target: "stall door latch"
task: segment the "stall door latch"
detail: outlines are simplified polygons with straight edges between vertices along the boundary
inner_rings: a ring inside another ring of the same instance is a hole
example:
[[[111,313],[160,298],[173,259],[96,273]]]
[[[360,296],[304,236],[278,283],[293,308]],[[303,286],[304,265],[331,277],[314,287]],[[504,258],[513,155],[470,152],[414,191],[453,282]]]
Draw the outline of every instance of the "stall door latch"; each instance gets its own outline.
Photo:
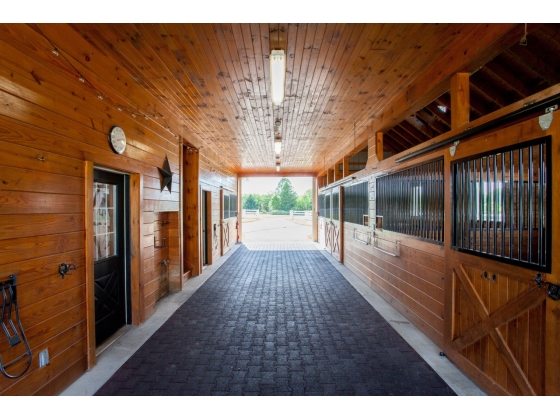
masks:
[[[548,284],[548,289],[547,291],[548,297],[555,301],[556,301],[560,300],[560,286],[557,285],[546,281],[542,278],[541,273],[537,273],[536,277],[532,279],[537,283],[537,288],[541,288],[543,284]]]
[[[545,113],[546,114],[539,116],[539,124],[542,130],[548,130],[552,122],[553,118],[553,111],[557,110],[558,109],[558,105],[554,105],[545,109]]]

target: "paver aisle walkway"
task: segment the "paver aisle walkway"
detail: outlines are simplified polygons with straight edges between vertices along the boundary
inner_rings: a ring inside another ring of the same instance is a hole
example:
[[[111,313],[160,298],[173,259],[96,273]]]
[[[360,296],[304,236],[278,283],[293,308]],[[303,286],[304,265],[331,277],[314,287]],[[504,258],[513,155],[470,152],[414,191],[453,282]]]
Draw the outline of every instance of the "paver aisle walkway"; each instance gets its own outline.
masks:
[[[242,246],[113,376],[95,395],[455,395],[448,386],[338,272],[319,251],[251,251]]]

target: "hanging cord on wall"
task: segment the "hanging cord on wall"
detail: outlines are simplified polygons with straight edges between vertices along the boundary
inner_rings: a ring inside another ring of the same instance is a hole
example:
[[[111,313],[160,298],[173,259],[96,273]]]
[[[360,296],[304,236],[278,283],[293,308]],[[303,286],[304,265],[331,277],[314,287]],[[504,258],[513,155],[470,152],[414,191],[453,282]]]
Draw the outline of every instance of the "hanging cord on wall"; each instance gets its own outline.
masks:
[[[525,23],[525,29],[524,34],[519,43],[519,45],[523,46],[527,46],[527,34],[528,36],[527,27],[527,23]]]
[[[51,41],[42,31],[37,25],[34,26],[53,48],[51,53],[57,57],[62,57],[73,70],[77,76],[78,80],[88,86],[93,90],[99,92],[97,96],[98,100],[103,100],[107,97],[88,80],[83,76],[69,60]],[[164,120],[167,127],[163,128],[173,135],[176,139],[180,138],[172,130],[162,114],[150,114],[129,109],[117,103],[117,111],[125,111],[131,114],[132,118],[141,117],[147,120],[151,117],[152,119],[156,120],[160,117]]]

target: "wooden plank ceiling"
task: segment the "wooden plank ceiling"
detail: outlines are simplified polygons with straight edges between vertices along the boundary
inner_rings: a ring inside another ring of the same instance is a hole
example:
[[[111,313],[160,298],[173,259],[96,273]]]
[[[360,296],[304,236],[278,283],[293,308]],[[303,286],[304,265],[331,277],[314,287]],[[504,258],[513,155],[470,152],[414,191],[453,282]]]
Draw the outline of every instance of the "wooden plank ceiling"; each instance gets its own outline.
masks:
[[[470,39],[475,40],[482,24],[225,24],[71,24],[73,31],[114,62],[119,71],[124,71],[158,103],[162,115],[181,124],[180,132],[189,143],[210,148],[226,160],[228,168],[236,172],[271,173],[275,168],[274,136],[281,135],[283,145],[279,160],[283,171],[304,172],[322,172],[328,159],[339,159],[344,150],[355,148],[356,135],[365,130],[392,100],[414,83],[426,68],[432,67]],[[417,142],[426,136],[448,129],[448,116],[439,114],[437,104],[446,104],[444,96],[439,103],[432,103],[395,127],[387,137],[387,148],[395,153]],[[273,106],[270,97],[269,53],[273,49],[284,49],[287,54],[286,97],[282,106]],[[517,55],[514,50],[494,66],[483,71],[493,74],[488,81],[478,82],[478,74],[472,83],[500,88],[492,80],[498,68],[508,68]],[[479,96],[494,97],[489,90]],[[138,105],[139,113],[151,114]],[[281,123],[275,133],[277,119]],[[499,77],[506,84],[507,77]]]

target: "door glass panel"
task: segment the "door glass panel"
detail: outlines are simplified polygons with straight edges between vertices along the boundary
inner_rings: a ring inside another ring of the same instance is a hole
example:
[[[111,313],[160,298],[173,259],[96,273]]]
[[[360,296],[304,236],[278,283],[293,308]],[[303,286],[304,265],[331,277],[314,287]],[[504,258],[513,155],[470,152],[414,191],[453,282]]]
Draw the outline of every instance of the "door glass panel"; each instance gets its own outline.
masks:
[[[117,186],[109,184],[96,182],[94,185],[94,237],[95,261],[115,256],[117,253],[116,240],[117,242],[116,231],[116,213],[115,204],[116,200]]]

